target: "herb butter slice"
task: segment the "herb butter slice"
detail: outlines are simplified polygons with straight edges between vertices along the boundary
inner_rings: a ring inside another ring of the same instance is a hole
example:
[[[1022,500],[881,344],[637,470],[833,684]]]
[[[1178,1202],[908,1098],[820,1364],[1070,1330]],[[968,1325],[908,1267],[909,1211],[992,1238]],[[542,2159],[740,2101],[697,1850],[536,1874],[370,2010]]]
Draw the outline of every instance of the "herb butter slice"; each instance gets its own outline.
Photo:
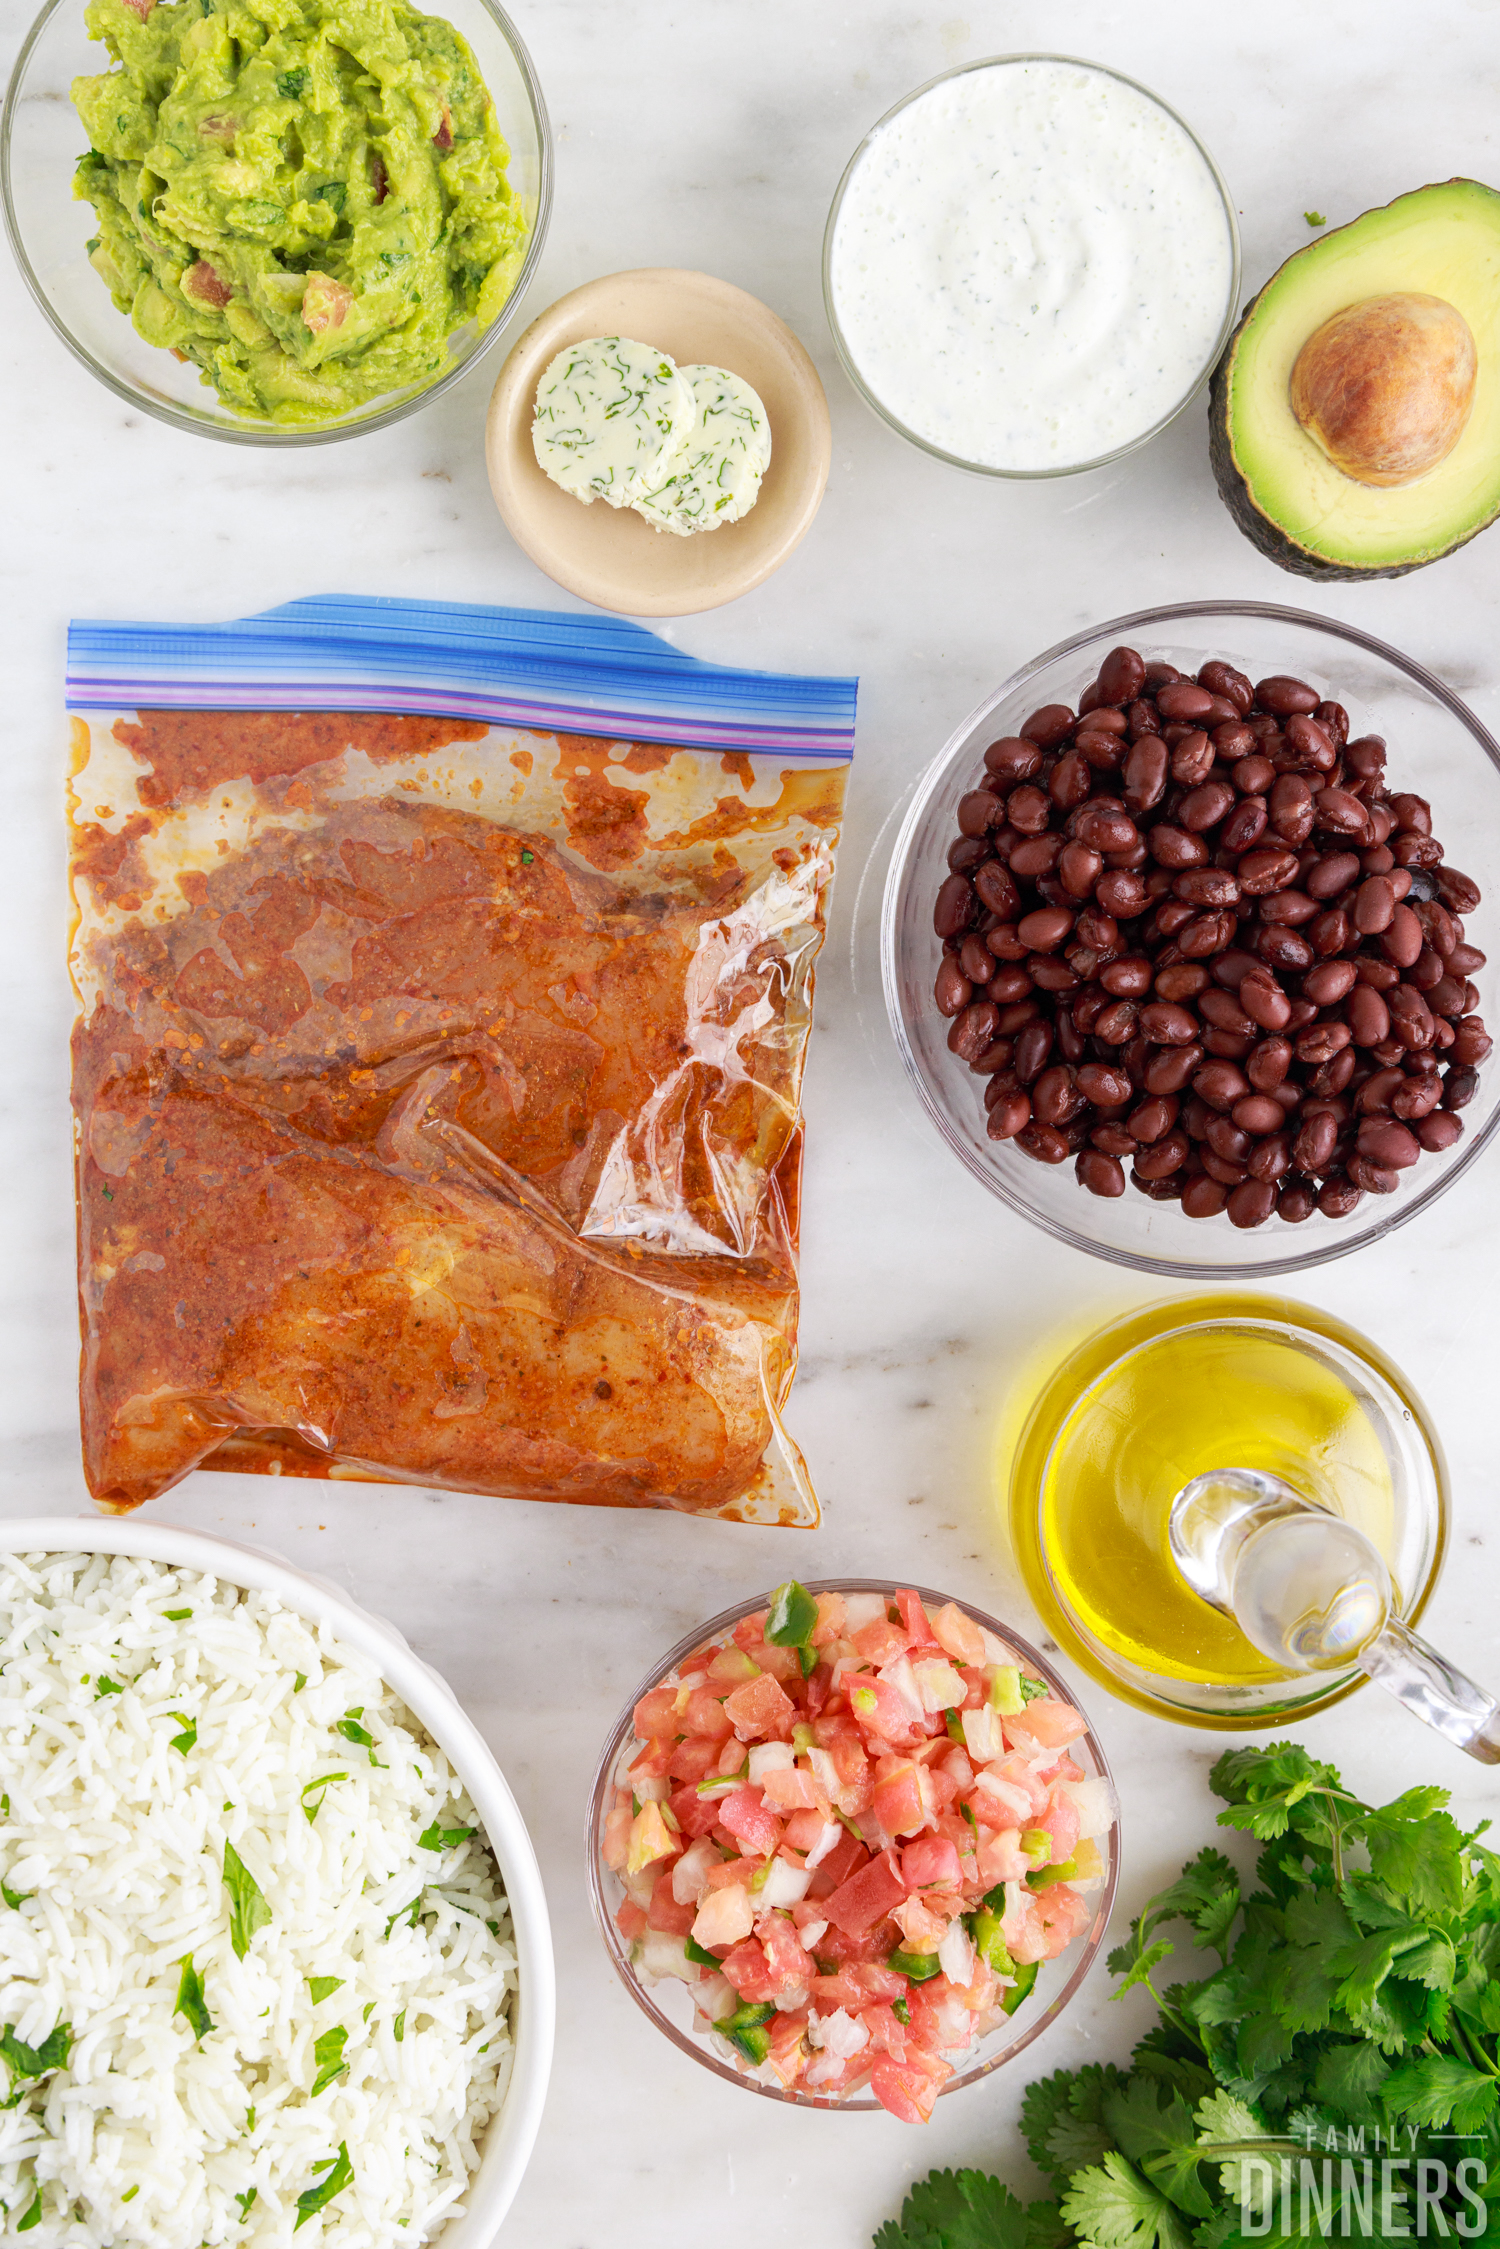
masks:
[[[771,455],[770,428],[764,405],[752,386],[730,371],[708,365],[692,365],[679,369],[692,388],[696,407],[696,422],[688,439],[669,463],[662,481],[636,503],[639,512],[657,528],[679,535],[689,535],[738,520],[754,505]]]
[[[533,446],[540,467],[563,489],[587,504],[600,497],[615,508],[636,505],[645,491],[656,488],[696,423],[697,407],[692,387],[664,353],[629,338],[596,337],[568,346],[551,361],[539,383],[533,423]]]

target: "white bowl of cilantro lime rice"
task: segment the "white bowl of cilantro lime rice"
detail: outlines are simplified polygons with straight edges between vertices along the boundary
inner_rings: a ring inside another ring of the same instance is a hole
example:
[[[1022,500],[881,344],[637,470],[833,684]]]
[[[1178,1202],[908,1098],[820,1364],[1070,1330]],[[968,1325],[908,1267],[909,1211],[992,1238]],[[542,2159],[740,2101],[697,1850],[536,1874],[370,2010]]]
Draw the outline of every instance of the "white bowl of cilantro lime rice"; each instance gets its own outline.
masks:
[[[496,0],[441,0],[431,14],[413,0],[50,0],[19,52],[0,125],[0,182],[9,234],[31,292],[72,351],[122,398],[175,426],[241,443],[304,446],[383,427],[434,398],[509,326],[539,257],[550,211],[553,154],[545,106],[526,48]]]
[[[392,1628],[274,1556],[166,1525],[51,1518],[0,1523],[0,2230],[1,2238],[112,2249],[198,2249],[198,2244],[271,2245],[484,2249],[515,2193],[539,2124],[553,2044],[554,1980],[545,1898],[525,1825],[491,1752],[448,1688]]]

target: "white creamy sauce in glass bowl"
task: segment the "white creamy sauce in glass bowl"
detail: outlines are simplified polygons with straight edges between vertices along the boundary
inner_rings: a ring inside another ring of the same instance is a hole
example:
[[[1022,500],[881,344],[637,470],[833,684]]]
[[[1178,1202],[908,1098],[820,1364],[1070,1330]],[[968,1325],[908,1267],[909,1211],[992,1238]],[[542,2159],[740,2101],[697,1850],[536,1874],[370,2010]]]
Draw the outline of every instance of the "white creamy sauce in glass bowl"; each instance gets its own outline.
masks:
[[[1024,474],[1075,468],[1132,445],[1185,402],[1207,371],[1228,310],[1236,265],[1231,224],[1214,171],[1184,126],[1142,90],[1098,68],[1044,57],[981,65],[939,81],[876,128],[846,181],[830,247],[829,286],[835,321],[861,381],[888,414],[924,443],[976,465]]]

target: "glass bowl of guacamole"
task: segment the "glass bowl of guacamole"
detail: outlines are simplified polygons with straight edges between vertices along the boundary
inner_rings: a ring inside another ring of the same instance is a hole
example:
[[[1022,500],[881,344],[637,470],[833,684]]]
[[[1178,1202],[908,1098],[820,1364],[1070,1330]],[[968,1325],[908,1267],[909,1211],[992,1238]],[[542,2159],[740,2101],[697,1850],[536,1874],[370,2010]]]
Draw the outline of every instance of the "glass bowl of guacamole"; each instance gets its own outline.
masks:
[[[442,14],[426,14],[410,0],[50,0],[19,54],[0,127],[0,185],[10,239],[33,295],[74,354],[124,400],[173,425],[233,442],[277,446],[326,442],[382,427],[432,400],[508,328],[542,248],[551,201],[552,151],[545,104],[525,45],[495,0],[441,0]]]

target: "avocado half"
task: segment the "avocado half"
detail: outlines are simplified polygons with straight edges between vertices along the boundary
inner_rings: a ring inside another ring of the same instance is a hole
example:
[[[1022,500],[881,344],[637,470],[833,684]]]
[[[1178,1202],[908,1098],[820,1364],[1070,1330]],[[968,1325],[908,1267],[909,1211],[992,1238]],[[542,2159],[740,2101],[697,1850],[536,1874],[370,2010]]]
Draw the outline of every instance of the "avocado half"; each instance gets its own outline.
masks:
[[[1211,459],[1220,494],[1239,527],[1263,553],[1285,569],[1320,580],[1399,576],[1454,551],[1500,516],[1500,193],[1470,179],[1456,179],[1415,190],[1321,237],[1287,259],[1250,304],[1213,375],[1210,394]],[[1463,314],[1476,342],[1478,371],[1472,411],[1455,448],[1426,474],[1400,487],[1368,487],[1340,471],[1295,419],[1288,394],[1292,368],[1303,345],[1336,311],[1365,299],[1402,292],[1426,293],[1444,299]]]

